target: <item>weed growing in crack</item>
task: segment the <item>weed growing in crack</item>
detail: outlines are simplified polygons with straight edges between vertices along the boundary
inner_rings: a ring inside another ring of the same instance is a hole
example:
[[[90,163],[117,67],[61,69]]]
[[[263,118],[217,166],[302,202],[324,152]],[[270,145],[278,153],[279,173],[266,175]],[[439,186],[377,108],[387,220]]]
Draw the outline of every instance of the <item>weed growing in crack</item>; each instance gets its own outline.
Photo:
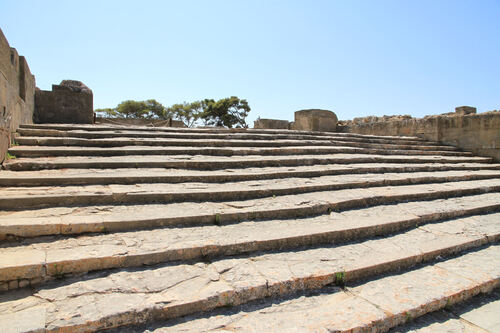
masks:
[[[54,274],[53,274],[56,279],[62,279],[64,276],[63,270],[63,266],[62,265],[54,264]]]
[[[341,272],[339,272],[335,273],[335,285],[336,285],[341,288],[345,288],[345,272],[343,271]]]

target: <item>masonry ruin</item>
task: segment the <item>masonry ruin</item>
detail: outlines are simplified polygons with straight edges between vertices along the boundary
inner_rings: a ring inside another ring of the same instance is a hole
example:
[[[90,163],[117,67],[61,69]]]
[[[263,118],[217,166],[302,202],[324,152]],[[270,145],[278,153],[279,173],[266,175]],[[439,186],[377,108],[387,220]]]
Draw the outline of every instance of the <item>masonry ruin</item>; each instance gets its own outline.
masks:
[[[25,57],[18,55],[16,49],[11,47],[0,28],[0,163],[4,159],[8,148],[11,144],[12,136],[20,124],[28,124],[33,123],[35,83],[35,78],[31,73]]]

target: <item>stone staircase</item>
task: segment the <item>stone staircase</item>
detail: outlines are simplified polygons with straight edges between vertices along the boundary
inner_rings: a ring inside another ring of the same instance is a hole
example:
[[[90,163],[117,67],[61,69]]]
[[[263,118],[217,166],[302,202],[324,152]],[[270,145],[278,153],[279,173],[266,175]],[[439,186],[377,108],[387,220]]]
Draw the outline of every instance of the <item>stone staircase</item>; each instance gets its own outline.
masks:
[[[235,130],[66,125],[23,125],[18,131],[17,145],[8,151],[17,158],[9,160],[0,173],[0,327],[2,332],[89,332],[112,328],[116,331],[199,332],[331,332],[386,331],[415,318],[498,288],[500,276],[500,165],[457,149],[413,137],[393,137],[278,130]]]

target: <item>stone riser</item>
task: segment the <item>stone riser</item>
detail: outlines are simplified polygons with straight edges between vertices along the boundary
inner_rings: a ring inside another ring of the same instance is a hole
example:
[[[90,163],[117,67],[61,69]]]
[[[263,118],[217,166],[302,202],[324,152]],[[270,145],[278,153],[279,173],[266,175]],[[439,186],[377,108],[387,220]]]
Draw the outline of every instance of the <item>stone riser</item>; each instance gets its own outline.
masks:
[[[86,171],[82,171],[85,175],[72,174],[63,176],[59,170],[48,170],[44,175],[37,175],[29,171],[17,171],[13,172],[7,171],[0,175],[0,186],[45,186],[78,185],[136,184],[149,183],[183,183],[192,182],[215,183],[292,178],[309,178],[322,176],[379,173],[425,172],[438,171],[468,171],[491,170],[500,170],[500,164],[469,164],[441,165],[429,164],[398,166],[380,164],[376,166],[336,167],[326,167],[320,170],[282,171],[278,168],[273,172],[267,169],[253,170],[253,172],[241,173],[234,171],[226,174],[215,172],[208,174],[202,174],[185,170],[185,175],[170,175],[168,170],[161,172],[157,169],[145,170],[142,176],[133,176],[123,170],[110,169],[90,175]],[[119,176],[120,171],[125,175]]]
[[[95,193],[86,194],[74,193],[79,192],[84,193],[89,191],[83,186],[79,189],[70,188],[66,193],[51,193],[50,189],[42,189],[43,194],[36,193],[33,189],[13,188],[8,190],[17,194],[6,196],[0,199],[0,209],[5,211],[53,207],[91,205],[136,204],[187,202],[210,202],[236,200],[245,200],[278,196],[348,189],[420,184],[440,183],[492,179],[499,179],[500,174],[494,172],[490,174],[475,174],[456,176],[435,176],[413,177],[410,173],[407,178],[402,179],[399,175],[392,179],[388,176],[379,180],[361,180],[354,182],[339,183],[338,181],[329,184],[327,179],[323,185],[296,186],[292,187],[273,188],[271,183],[267,189],[241,190],[229,190],[215,186],[204,191],[184,190],[168,192],[169,184],[156,184],[154,189],[143,188],[137,194],[133,185],[129,190],[123,189],[118,192],[106,194],[99,193],[102,189],[94,189]],[[242,185],[235,183],[234,188]],[[165,190],[158,188],[158,186],[165,188]],[[24,191],[25,195],[18,195]],[[142,193],[146,191],[150,193]]]
[[[271,156],[294,155],[348,154],[352,153],[361,154],[394,155],[423,155],[446,156],[473,156],[468,152],[440,151],[414,150],[398,150],[376,149],[356,148],[334,147],[326,147],[316,148],[312,147],[258,148],[241,149],[233,148],[228,149],[220,148],[166,147],[143,147],[139,146],[135,147],[107,148],[90,148],[84,147],[80,148],[60,147],[41,148],[37,147],[32,148],[24,146],[10,148],[9,153],[18,157],[25,157],[29,158],[36,157],[67,156],[128,156],[133,155],[137,156],[146,155],[196,155],[219,156],[245,156],[250,155]]]
[[[169,139],[165,140],[153,139],[146,140],[138,138],[92,139],[83,139],[71,137],[18,137],[15,143],[28,146],[71,146],[94,147],[113,147],[136,146],[154,146],[209,147],[276,147],[299,146],[345,146],[362,148],[420,150],[447,151],[457,151],[457,148],[451,146],[418,144],[420,145],[367,143],[333,140],[313,140],[307,139],[293,140],[287,139],[259,140],[243,140],[227,139],[209,140],[205,139],[201,140],[191,140]]]
[[[404,157],[367,155],[363,157],[316,157],[292,158],[241,160],[212,160],[208,161],[200,160],[165,160],[143,161],[148,158],[140,158],[140,156],[128,156],[129,160],[121,161],[96,157],[91,160],[87,160],[75,161],[75,158],[56,161],[57,157],[49,160],[25,159],[16,159],[4,165],[5,170],[20,171],[24,171],[50,169],[64,169],[68,168],[91,169],[128,168],[170,168],[200,170],[212,170],[236,168],[263,167],[297,166],[339,164],[368,163],[406,163],[410,164],[415,163],[491,163],[492,158],[444,157],[430,157],[416,156],[411,159]]]

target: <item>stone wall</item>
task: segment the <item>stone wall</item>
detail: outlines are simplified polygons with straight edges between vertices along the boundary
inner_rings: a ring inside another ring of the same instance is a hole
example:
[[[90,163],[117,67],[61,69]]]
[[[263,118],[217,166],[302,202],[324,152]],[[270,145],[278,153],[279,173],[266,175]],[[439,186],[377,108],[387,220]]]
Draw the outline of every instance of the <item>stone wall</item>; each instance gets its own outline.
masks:
[[[0,28],[0,162],[3,162],[11,140],[12,133],[17,129],[20,124],[26,124],[33,123],[35,84],[35,78],[31,73],[25,58],[18,55],[17,50],[11,47]]]
[[[257,129],[289,129],[290,127],[290,122],[286,120],[268,119],[267,119],[260,118],[255,121],[254,122],[254,128]]]
[[[123,118],[105,118],[97,117],[95,123],[98,124],[109,124],[113,125],[134,126],[138,126],[161,127],[170,127],[183,128],[187,127],[183,122],[179,120],[175,120],[170,118],[165,120],[153,119],[145,119]]]
[[[314,131],[333,132],[337,131],[337,124],[338,120],[336,115],[331,111],[327,110],[315,109],[309,109],[305,110],[295,111],[295,117],[294,121],[291,125],[291,129],[296,130]]]
[[[329,110],[313,109],[308,109],[306,110],[299,110],[294,113],[294,122],[290,122],[286,120],[268,119],[262,119],[260,118],[254,121],[254,128],[259,129],[286,129],[308,131],[336,132],[338,119],[335,113]]]
[[[494,111],[477,114],[472,113],[468,114],[461,113],[457,110],[458,113],[451,113],[433,116],[428,116],[424,118],[413,118],[409,116],[376,117],[356,118],[351,121],[341,121],[339,124],[339,131],[373,135],[417,136],[427,139],[455,146],[478,155],[493,157],[496,161],[500,162],[500,111]]]
[[[91,90],[80,81],[68,80],[64,80],[58,85],[52,85],[52,91],[45,91],[37,89],[35,95],[35,111],[34,118],[36,123],[80,123],[91,124],[94,122],[93,101],[93,94]]]

